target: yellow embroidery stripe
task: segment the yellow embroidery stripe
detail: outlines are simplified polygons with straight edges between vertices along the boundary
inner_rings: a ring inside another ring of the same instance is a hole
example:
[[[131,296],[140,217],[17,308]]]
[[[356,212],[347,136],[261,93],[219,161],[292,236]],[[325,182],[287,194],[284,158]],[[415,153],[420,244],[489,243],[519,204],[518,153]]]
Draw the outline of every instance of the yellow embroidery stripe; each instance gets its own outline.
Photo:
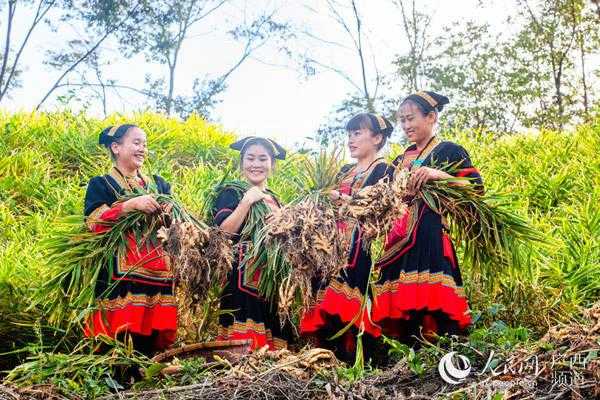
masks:
[[[419,272],[409,272],[411,273],[402,272],[397,280],[385,282],[385,283],[381,285],[375,284],[373,289],[376,296],[377,296],[387,293],[394,293],[402,291],[401,285],[406,284],[416,284],[414,283],[423,284],[439,284],[453,289],[457,296],[461,297],[465,297],[465,292],[463,287],[457,285],[453,278],[440,272],[439,273]]]
[[[280,155],[280,153],[277,149],[274,142],[270,139],[267,139],[271,147],[275,157]]]
[[[426,148],[421,151],[420,154],[417,159],[419,160],[423,160],[429,156],[429,155],[440,142],[440,140],[436,137],[434,137],[429,143]]]
[[[436,100],[427,93],[423,91],[420,91],[415,94],[428,102],[431,107],[435,107],[438,104]]]
[[[382,130],[386,128],[386,124],[383,118],[379,115],[375,114],[375,116],[379,124],[380,128]]]
[[[176,301],[175,296],[171,295],[157,294],[153,296],[132,294],[133,293],[129,293],[125,296],[114,299],[104,299],[99,301],[100,308],[109,311],[123,308],[128,305],[142,306],[147,307],[153,307],[157,305],[166,306],[176,306]]]
[[[387,250],[384,251],[384,253],[378,261],[377,259],[377,264],[381,264],[386,262],[392,258],[407,245],[409,241],[412,241],[412,236],[418,220],[419,210],[419,204],[415,203],[409,208],[406,212],[410,213],[407,228],[406,236]]]
[[[324,298],[325,291],[324,289],[319,289],[315,298],[315,302],[317,303],[321,303],[322,302]]]
[[[362,301],[363,296],[359,288],[351,288],[347,285],[339,282],[335,279],[328,287],[337,293],[342,295],[351,300],[355,300]]]
[[[280,154],[272,140],[267,138],[262,138],[267,142],[268,142],[273,152],[274,156],[279,156]],[[252,140],[256,139],[260,139],[261,138],[254,136],[252,136],[247,138],[247,139],[243,144],[239,152],[243,152],[247,146],[248,143]]]
[[[222,337],[228,337],[235,333],[246,334],[249,330],[265,336],[268,342],[272,342],[275,350],[287,348],[287,341],[281,338],[273,337],[271,330],[265,327],[264,323],[258,323],[250,319],[246,319],[246,322],[235,321],[234,324],[226,327],[221,325],[218,328],[218,335]]]
[[[346,182],[350,182],[352,190],[357,190],[363,187],[364,182],[370,177],[376,167],[381,164],[386,162],[385,160],[381,159],[374,163],[367,170],[363,171],[361,178],[355,181],[353,185],[351,184],[354,179],[353,173],[358,166],[356,165],[352,168],[343,176],[338,185],[340,186]]]
[[[120,126],[113,126],[109,131],[107,134],[107,135],[113,137],[116,132],[119,127]]]
[[[101,220],[100,218],[103,213],[110,209],[106,204],[102,204],[102,205],[96,208],[86,219],[86,223],[89,229],[91,230],[93,229],[95,224],[102,221]]]
[[[231,334],[232,332],[244,333],[250,330],[266,336],[270,341],[272,338],[272,334],[271,330],[265,327],[264,323],[259,323],[247,318],[245,322],[241,322],[236,320],[233,324],[226,327],[224,326],[219,326],[219,333]]]
[[[133,277],[137,276],[140,277],[156,279],[158,278],[163,280],[173,278],[173,273],[170,264],[170,258],[165,255],[166,254],[159,253],[158,248],[156,248],[143,259],[132,265],[126,264],[126,258],[122,257],[118,262],[117,269],[118,274],[122,275],[126,275],[126,277]],[[164,261],[167,268],[166,270],[154,270],[145,268],[144,265],[161,257]],[[143,247],[145,244],[142,244]]]
[[[109,174],[117,183],[122,189],[127,190],[132,190],[136,188],[144,190],[146,189],[140,184],[138,179],[134,179],[126,180],[118,171],[114,166]],[[143,179],[146,184],[150,183],[149,177],[145,175],[140,173],[141,178]]]
[[[287,348],[287,341],[276,337],[274,337],[272,341],[273,341],[273,345],[275,350],[278,350]]]

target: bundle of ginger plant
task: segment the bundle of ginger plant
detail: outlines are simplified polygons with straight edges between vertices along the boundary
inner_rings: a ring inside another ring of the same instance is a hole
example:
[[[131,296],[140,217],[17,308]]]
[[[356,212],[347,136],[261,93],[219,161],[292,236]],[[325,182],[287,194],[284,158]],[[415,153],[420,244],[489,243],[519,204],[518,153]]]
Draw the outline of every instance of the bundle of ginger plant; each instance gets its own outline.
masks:
[[[369,246],[373,241],[389,232],[394,222],[406,212],[407,206],[405,201],[409,174],[404,171],[398,171],[394,177],[385,177],[374,184],[360,189],[345,201],[341,201],[338,211],[338,218],[355,222],[361,230],[362,241],[365,246]]]
[[[326,282],[338,274],[341,268],[346,265],[348,249],[348,241],[345,235],[338,230],[335,210],[327,197],[319,194],[313,194],[293,204],[284,207],[272,215],[269,222],[265,227],[263,239],[265,244],[270,250],[271,254],[281,254],[285,260],[286,268],[276,270],[272,268],[268,268],[262,272],[261,278],[268,282],[273,282],[272,290],[278,290],[278,300],[279,314],[282,318],[288,316],[297,292],[302,299],[302,308],[307,309],[314,301],[313,283]]]
[[[194,304],[202,301],[213,284],[223,283],[232,267],[233,255],[231,241],[226,233],[216,227],[209,227],[200,222],[188,220],[186,221],[174,221],[169,228],[163,227],[159,232],[158,236],[162,241],[165,252],[169,255],[176,286],[183,288]]]
[[[266,248],[266,259],[262,268],[259,288],[263,295],[272,299],[277,298],[279,316],[282,320],[288,317],[296,297],[301,297],[302,308],[308,308],[314,301],[313,283],[326,282],[339,273],[340,269],[347,264],[348,240],[337,228],[337,217],[335,207],[329,198],[329,193],[336,185],[340,168],[340,150],[329,152],[322,150],[318,155],[301,159],[301,173],[297,177],[300,195],[298,199],[280,209],[269,217],[268,222],[259,233],[254,249]],[[253,258],[259,257],[259,252]]]

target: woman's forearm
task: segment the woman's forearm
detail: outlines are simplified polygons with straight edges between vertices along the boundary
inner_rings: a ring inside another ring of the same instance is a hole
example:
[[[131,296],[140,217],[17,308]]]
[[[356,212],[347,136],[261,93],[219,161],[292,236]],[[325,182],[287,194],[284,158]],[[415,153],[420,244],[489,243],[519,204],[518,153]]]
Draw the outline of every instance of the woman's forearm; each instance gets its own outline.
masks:
[[[235,209],[220,225],[220,227],[222,230],[231,234],[237,234],[248,214],[251,206],[247,201],[242,200]]]

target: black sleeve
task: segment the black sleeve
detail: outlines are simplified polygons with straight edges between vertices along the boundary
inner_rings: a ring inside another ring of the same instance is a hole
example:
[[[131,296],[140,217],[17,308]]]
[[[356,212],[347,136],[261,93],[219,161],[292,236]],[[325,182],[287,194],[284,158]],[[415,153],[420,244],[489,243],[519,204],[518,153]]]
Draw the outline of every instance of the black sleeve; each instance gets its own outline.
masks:
[[[89,181],[87,188],[84,203],[84,214],[86,217],[103,205],[110,207],[115,200],[115,196],[109,190],[106,180],[100,176],[96,176]]]
[[[157,186],[159,193],[164,194],[171,195],[171,187],[169,183],[164,180],[165,179],[157,175],[156,175],[154,176],[153,176]]]
[[[368,186],[372,185],[376,183],[380,180],[385,177],[392,178],[394,170],[393,167],[386,163],[382,162],[377,165],[373,170],[365,182],[363,186]]]
[[[444,142],[444,145],[440,152],[436,161],[438,164],[455,166],[456,170],[452,174],[458,177],[467,177],[472,179],[473,183],[479,185],[483,185],[483,180],[478,170],[474,167],[467,151],[460,145],[450,142]]]
[[[213,205],[213,221],[216,226],[221,225],[224,220],[236,209],[240,201],[236,192],[232,189],[225,189],[220,192],[215,201]]]

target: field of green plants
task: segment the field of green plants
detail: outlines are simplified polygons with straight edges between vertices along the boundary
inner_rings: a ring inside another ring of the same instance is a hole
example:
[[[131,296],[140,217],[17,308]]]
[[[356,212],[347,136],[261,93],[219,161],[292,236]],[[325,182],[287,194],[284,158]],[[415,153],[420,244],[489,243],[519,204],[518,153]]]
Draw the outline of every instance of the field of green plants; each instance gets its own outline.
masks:
[[[110,165],[107,155],[97,144],[97,135],[103,127],[127,121],[138,124],[148,133],[150,154],[147,172],[159,174],[172,183],[174,192],[190,210],[200,213],[207,193],[226,171],[235,169],[236,153],[227,148],[236,136],[195,116],[183,122],[152,114],[136,114],[127,118],[115,115],[103,121],[69,113],[3,113],[0,119],[0,353],[10,352],[39,341],[46,331],[43,316],[32,304],[41,283],[47,278],[49,268],[42,244],[56,229],[56,221],[67,215],[80,214],[86,185],[91,176],[105,173]],[[485,271],[463,266],[463,273],[472,307],[478,319],[477,326],[488,326],[500,322],[507,326],[527,328],[535,338],[543,335],[551,324],[579,317],[582,309],[598,300],[600,289],[600,119],[568,132],[546,132],[497,137],[456,132],[445,136],[465,146],[483,175],[487,191],[507,193],[510,202],[507,206],[527,218],[546,240],[517,248],[519,263],[493,266]],[[296,168],[293,162],[278,167],[278,172],[270,185],[285,201],[293,198],[294,188],[288,183]],[[0,370],[9,369],[28,355],[27,350],[1,358]]]

